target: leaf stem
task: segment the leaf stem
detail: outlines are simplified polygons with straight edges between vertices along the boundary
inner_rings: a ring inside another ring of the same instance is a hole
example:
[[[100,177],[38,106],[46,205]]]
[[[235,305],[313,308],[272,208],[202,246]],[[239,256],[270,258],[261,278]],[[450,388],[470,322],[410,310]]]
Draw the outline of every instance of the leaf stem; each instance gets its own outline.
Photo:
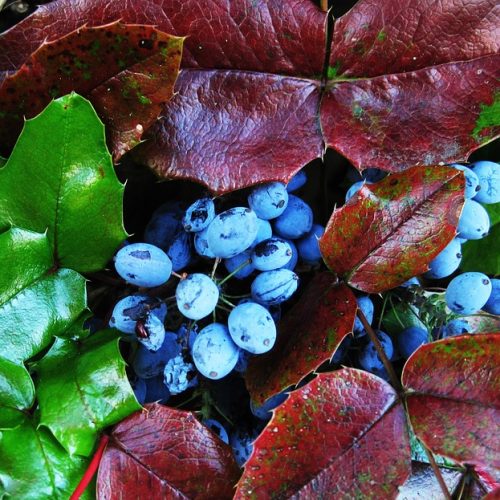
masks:
[[[74,491],[69,500],[79,500],[81,496],[85,490],[88,486],[92,479],[98,469],[101,459],[106,447],[109,440],[109,436],[104,433],[101,438],[97,449],[91,461],[80,482]]]
[[[432,451],[421,441],[420,442],[426,454],[440,487],[446,500],[451,500],[451,496],[449,492],[446,484],[439,468],[434,458]]]
[[[385,367],[393,385],[397,390],[399,392],[403,392],[403,388],[399,379],[395,372],[393,367],[384,350],[375,332],[367,320],[365,316],[360,308],[357,309],[357,314],[363,326],[374,345],[378,353],[378,355]]]

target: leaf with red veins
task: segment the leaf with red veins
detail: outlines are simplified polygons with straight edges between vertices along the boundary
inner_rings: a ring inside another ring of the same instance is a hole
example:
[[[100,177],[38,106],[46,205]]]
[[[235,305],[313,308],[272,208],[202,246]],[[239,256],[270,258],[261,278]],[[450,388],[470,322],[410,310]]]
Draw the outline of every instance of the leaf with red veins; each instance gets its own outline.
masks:
[[[97,481],[97,495],[100,500],[150,498],[232,499],[233,487],[239,476],[239,471],[230,448],[196,419],[193,413],[178,410],[157,404],[146,405],[142,412],[135,413],[117,425],[113,430],[110,440],[100,464]]]
[[[455,169],[436,165],[425,167],[417,166],[400,173],[392,174],[376,184],[366,184],[342,207],[334,211],[323,236],[319,241],[321,253],[326,264],[333,272],[343,276],[347,283],[360,290],[370,293],[377,293],[396,287],[411,277],[426,272],[429,263],[453,238],[464,201],[463,195],[464,181],[463,174]]]
[[[14,144],[26,118],[31,118],[41,112],[50,100],[75,91],[89,98],[106,125],[115,160],[140,141],[143,132],[157,117],[163,104],[171,98],[181,59],[183,40],[160,31],[150,26],[114,23],[96,28],[83,27],[55,41],[42,44],[15,73],[7,77],[0,86],[0,143],[6,152]]]
[[[380,0],[363,0],[356,3],[350,11],[336,21],[330,58],[330,77],[372,77],[413,71],[455,61],[465,61],[497,53],[500,48],[500,40],[498,36],[498,17],[500,13],[500,7],[497,0],[443,0],[438,3],[434,0],[400,0],[396,1]]]
[[[235,498],[391,498],[395,496],[398,488],[410,474],[410,456],[409,441],[404,410],[391,386],[373,375],[363,371],[347,368],[331,373],[323,373],[305,386],[291,393],[287,400],[275,410],[272,419],[254,444],[253,452],[245,467],[243,475],[238,484]]]
[[[490,141],[500,133],[500,123],[497,109],[500,104],[500,54],[465,62],[445,64],[412,72],[342,82],[331,84],[323,97],[321,111],[321,122],[327,145],[335,149],[345,156],[358,168],[376,167],[389,171],[400,171],[410,166],[419,164],[426,165],[464,160],[478,147]]]
[[[260,406],[270,397],[293,385],[297,385],[301,380],[331,358],[342,341],[352,330],[357,308],[356,300],[353,293],[347,286],[337,284],[337,278],[331,272],[322,272],[314,276],[300,299],[279,323],[279,332],[276,344],[271,351],[263,355],[252,357],[245,375],[246,384],[253,401]]]
[[[459,462],[488,467],[500,468],[500,435],[498,427],[500,420],[500,333],[466,335],[449,338],[422,346],[408,360],[403,371],[402,380],[404,385],[410,392],[407,398],[407,407],[415,434],[435,453],[449,457]]]
[[[274,180],[287,182],[298,168],[321,155],[323,148],[317,114],[319,103],[319,92],[318,83],[314,81],[268,74],[226,71],[183,70],[176,85],[177,94],[163,112],[163,117],[153,127],[148,135],[152,140],[147,141],[136,150],[136,158],[152,167],[160,177],[189,179],[203,183],[214,193],[219,194],[255,184]]]

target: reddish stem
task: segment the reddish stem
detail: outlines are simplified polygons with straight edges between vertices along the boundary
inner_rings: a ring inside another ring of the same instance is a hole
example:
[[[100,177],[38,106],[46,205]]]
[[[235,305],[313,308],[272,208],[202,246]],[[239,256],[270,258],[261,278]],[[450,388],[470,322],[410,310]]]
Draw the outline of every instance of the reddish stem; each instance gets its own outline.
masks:
[[[104,434],[101,438],[97,449],[87,469],[80,482],[71,496],[69,500],[79,500],[81,496],[85,490],[88,486],[92,479],[98,469],[101,459],[107,444],[109,440],[109,436]]]

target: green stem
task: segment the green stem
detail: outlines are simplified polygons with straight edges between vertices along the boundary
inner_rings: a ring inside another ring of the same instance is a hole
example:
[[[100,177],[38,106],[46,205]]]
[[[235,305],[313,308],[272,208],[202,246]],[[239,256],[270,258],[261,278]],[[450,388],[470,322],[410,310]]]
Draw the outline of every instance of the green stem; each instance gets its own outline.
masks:
[[[231,307],[232,309],[237,306],[234,305],[234,304],[229,301],[225,299],[223,295],[222,294],[219,298],[219,300],[220,300]]]
[[[223,285],[224,283],[249,264],[251,263],[251,259],[249,259],[245,261],[232,272],[229,274],[218,283],[219,286]]]

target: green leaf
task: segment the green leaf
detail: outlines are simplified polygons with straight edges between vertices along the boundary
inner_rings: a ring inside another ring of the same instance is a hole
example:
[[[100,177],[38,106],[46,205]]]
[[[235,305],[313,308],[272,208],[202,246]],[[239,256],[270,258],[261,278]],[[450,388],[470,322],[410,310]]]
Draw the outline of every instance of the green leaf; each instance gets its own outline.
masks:
[[[72,454],[89,455],[92,451],[98,434],[101,429],[118,422],[133,412],[141,408],[135,397],[125,372],[125,364],[119,352],[118,339],[114,330],[104,330],[79,343],[58,338],[52,348],[37,365],[39,380],[37,386],[41,425],[47,426],[68,452]]]
[[[9,498],[26,500],[61,499],[67,500],[79,482],[87,467],[88,461],[84,457],[71,456],[64,450],[47,429],[37,427],[35,422],[25,417],[21,425],[15,429],[2,432],[0,440],[0,493],[5,492]],[[91,498],[91,494],[88,492],[80,498]]]
[[[39,116],[27,121],[12,154],[0,172],[0,230],[4,230],[13,225],[42,233],[47,230],[49,240],[57,265],[83,272],[94,271],[103,267],[126,236],[122,221],[122,204],[123,186],[117,179],[105,141],[104,128],[89,101],[73,93],[53,101]]]
[[[498,250],[497,242],[500,241],[500,203],[483,205],[489,214],[491,226],[488,237],[478,240],[469,240],[462,245],[462,260],[459,268],[464,272],[472,271],[481,272],[489,275],[498,276],[500,273],[500,256]]]
[[[392,335],[396,335],[405,329],[414,326],[425,329],[428,329],[418,316],[418,311],[415,307],[403,302],[399,302],[385,313],[381,324],[382,330]]]
[[[18,426],[23,422],[25,415],[21,412],[28,409],[33,405],[35,394],[34,385],[28,372],[24,366],[16,364],[10,361],[0,357],[0,429],[7,429]]]

